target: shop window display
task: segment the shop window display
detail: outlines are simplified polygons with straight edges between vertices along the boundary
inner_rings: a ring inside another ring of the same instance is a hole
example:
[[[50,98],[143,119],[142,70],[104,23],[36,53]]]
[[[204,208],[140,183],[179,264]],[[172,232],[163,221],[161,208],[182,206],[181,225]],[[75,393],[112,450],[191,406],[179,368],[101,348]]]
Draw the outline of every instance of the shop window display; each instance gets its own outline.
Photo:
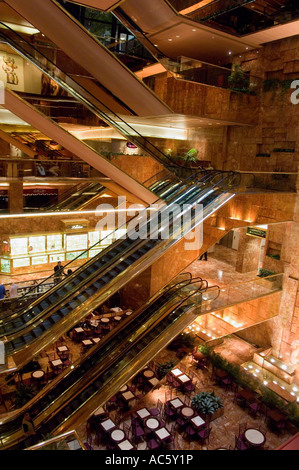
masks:
[[[39,236],[35,237],[29,237],[29,251],[33,253],[42,253],[46,251],[46,237],[44,236]]]

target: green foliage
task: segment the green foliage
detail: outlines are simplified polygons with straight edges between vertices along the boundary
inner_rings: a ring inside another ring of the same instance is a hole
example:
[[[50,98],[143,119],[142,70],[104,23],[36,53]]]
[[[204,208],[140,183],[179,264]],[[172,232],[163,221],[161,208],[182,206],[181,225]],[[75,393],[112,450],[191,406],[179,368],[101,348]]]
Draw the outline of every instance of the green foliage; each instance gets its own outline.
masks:
[[[21,383],[18,390],[16,390],[14,397],[14,403],[16,408],[20,408],[23,406],[35,396],[36,392],[36,391],[35,387],[31,385],[27,386],[22,383]]]
[[[277,274],[269,270],[262,268],[260,269],[259,270],[258,277],[267,277],[275,274]]]
[[[221,408],[223,408],[223,404],[220,398],[215,396],[214,392],[201,392],[198,394],[193,396],[192,400],[192,406],[199,412],[205,415],[211,415],[216,411]]]
[[[276,78],[272,78],[274,79],[265,79],[263,82],[263,92],[269,92],[271,91],[276,92],[278,89],[280,85],[280,80]]]
[[[188,334],[184,332],[183,333],[179,335],[169,344],[168,349],[173,350],[177,350],[178,348],[182,348],[184,347],[188,349],[192,349],[194,347],[196,339],[196,336],[192,334]]]
[[[299,408],[296,401],[288,404],[274,392],[261,383],[251,375],[246,373],[240,366],[232,364],[213,351],[213,349],[202,344],[199,348],[200,352],[207,356],[212,364],[216,367],[225,370],[233,377],[235,382],[242,387],[255,391],[259,391],[261,399],[269,408],[278,409],[289,416],[288,417],[295,425],[299,426]]]
[[[249,91],[249,85],[250,81],[247,75],[245,74],[240,65],[235,64],[232,72],[228,79],[229,88],[234,91],[246,92],[247,94]]]
[[[172,358],[171,360],[163,363],[158,363],[157,368],[157,374],[159,379],[163,378],[166,375],[172,370],[175,364],[175,362]]]

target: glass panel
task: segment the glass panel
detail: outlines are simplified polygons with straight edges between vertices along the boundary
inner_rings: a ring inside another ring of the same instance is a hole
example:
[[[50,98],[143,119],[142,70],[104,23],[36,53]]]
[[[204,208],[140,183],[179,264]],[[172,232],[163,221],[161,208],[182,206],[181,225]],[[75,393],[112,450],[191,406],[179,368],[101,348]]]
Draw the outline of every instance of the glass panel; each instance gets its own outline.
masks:
[[[86,234],[79,234],[75,235],[67,235],[66,238],[66,250],[68,251],[82,249],[87,249],[87,245],[88,235]]]
[[[47,264],[48,262],[48,256],[46,255],[44,256],[42,256],[32,257],[32,265]]]
[[[87,257],[87,252],[83,252],[80,256],[80,253],[78,252],[70,252],[66,254],[66,260],[69,261],[70,261],[78,257],[78,259],[88,258]]]
[[[49,257],[49,262],[51,263],[60,261],[64,261],[65,259],[65,254],[63,253],[59,253],[61,254],[57,254],[51,255]]]
[[[14,268],[30,266],[30,258],[21,258],[19,259],[14,259],[13,262],[13,266]]]
[[[27,254],[28,252],[28,238],[17,238],[15,239],[10,239],[11,251],[11,255]]]
[[[47,236],[47,251],[51,251],[62,250],[63,246],[62,245],[62,235],[51,235]]]
[[[98,231],[94,231],[96,232],[89,232],[89,244],[92,246],[99,241],[100,237],[100,232]]]
[[[5,259],[1,259],[1,272],[9,273],[11,272],[10,261],[10,260]]]
[[[103,249],[98,249],[100,250],[89,250],[89,257],[93,257],[100,253],[102,250]]]
[[[37,237],[29,237],[29,251],[36,253],[43,252],[47,251],[46,250],[46,237],[44,236],[39,236]]]

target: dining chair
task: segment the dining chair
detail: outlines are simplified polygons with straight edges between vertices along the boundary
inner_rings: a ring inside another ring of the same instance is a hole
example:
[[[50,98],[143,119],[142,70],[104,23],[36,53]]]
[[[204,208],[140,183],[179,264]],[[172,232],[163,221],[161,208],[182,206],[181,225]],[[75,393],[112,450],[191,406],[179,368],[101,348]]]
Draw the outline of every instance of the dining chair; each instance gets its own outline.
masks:
[[[233,450],[248,450],[249,448],[245,442],[240,438],[242,437],[235,436],[235,449]]]
[[[197,432],[197,435],[202,444],[203,443],[207,441],[209,443],[210,434],[211,432],[211,428],[207,426]]]
[[[152,416],[157,416],[161,413],[163,406],[163,404],[161,400],[159,399],[158,398],[156,407],[151,408],[149,411]]]

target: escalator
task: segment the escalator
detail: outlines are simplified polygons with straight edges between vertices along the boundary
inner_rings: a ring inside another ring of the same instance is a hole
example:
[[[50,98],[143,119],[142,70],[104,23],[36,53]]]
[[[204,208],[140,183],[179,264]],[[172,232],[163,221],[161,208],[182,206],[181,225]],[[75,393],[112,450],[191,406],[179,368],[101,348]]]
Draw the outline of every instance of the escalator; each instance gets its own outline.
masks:
[[[43,210],[52,211],[73,211],[82,210],[86,204],[91,203],[93,199],[97,198],[105,189],[105,187],[99,183],[96,182],[92,183],[84,183],[77,186],[74,191],[73,187],[67,191],[66,191],[59,197],[57,201],[50,206],[43,208]]]
[[[17,369],[28,362],[32,356],[38,353],[48,344],[68,330],[94,310],[122,287],[131,279],[148,267],[168,249],[184,236],[200,224],[216,210],[234,196],[234,187],[238,182],[238,176],[232,173],[212,172],[199,180],[194,176],[183,182],[180,186],[174,185],[169,185],[167,202],[148,219],[146,209],[130,221],[131,225],[138,224],[139,232],[133,228],[129,228],[125,238],[118,240],[85,263],[72,274],[64,279],[38,299],[18,312],[13,309],[14,315],[0,322],[0,334],[4,339],[6,359],[12,358]],[[186,223],[179,218],[187,208],[191,208],[191,218]],[[200,217],[196,210],[197,204],[202,204],[203,210]],[[174,210],[179,208],[181,212],[178,217]],[[70,262],[65,268],[71,266]]]
[[[57,3],[51,0],[45,0],[41,2],[37,0],[29,0],[25,3],[21,0],[9,0],[5,2],[25,18],[55,44],[66,53],[68,57],[84,69],[107,90],[122,103],[129,114],[141,116],[154,116],[172,114],[171,109],[164,103],[146,86],[106,48],[102,45]]]
[[[39,433],[43,435],[59,433],[70,427],[86,421],[93,410],[92,400],[96,397],[97,404],[104,403],[119,390],[120,386],[124,384],[138,372],[148,360],[149,354],[155,355],[164,347],[185,327],[193,321],[195,310],[196,315],[200,314],[201,305],[203,301],[203,295],[209,288],[207,281],[200,278],[195,278],[171,284],[160,291],[130,317],[123,321],[123,325],[114,329],[76,363],[72,369],[67,369],[47,386],[27,405],[26,409],[34,419]],[[13,417],[2,420],[0,431],[1,440],[4,448],[18,449],[24,446],[20,429],[21,422],[24,410],[15,413]],[[155,349],[153,354],[152,346],[155,342]]]
[[[134,144],[147,154],[159,161],[159,163],[173,171],[177,168],[182,169],[183,165],[173,161],[169,156],[165,154],[152,142],[140,134],[132,124],[127,123],[125,119],[112,111],[94,95],[61,70],[44,55],[24,38],[4,24],[0,22],[0,41],[6,44],[47,75],[58,83],[62,90],[72,97],[72,101],[78,112],[88,120],[102,122],[103,126],[111,126],[122,136]],[[97,169],[123,188],[125,188],[147,203],[151,203],[155,200],[152,194],[130,177],[124,173],[96,150],[75,136],[65,128],[60,123],[49,118],[50,106],[55,104],[55,100],[50,100],[46,97],[6,90],[5,103],[7,109],[27,122],[44,134],[58,142],[66,149]],[[59,106],[59,100],[55,105]]]

